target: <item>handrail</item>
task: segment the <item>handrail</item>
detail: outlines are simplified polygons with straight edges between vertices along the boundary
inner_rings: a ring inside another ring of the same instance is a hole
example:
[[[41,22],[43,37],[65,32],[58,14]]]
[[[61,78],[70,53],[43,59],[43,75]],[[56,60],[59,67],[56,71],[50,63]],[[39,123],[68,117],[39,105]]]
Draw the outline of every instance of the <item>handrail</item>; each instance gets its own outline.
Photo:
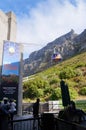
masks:
[[[45,127],[46,124],[44,124],[45,122],[42,121],[45,120],[47,121],[47,129],[48,129],[48,127],[50,128],[50,126],[48,126],[48,125],[51,125],[51,128],[53,123],[52,124],[49,123],[49,124],[48,123],[50,119],[49,119],[49,117],[48,118],[46,116],[49,116],[48,114],[52,114],[53,116],[50,116],[50,118],[53,118],[53,119],[51,119],[52,120],[54,121],[54,124],[55,125],[53,130],[65,130],[65,128],[67,128],[67,130],[86,130],[86,120],[85,120],[85,124],[84,124],[82,122],[79,124],[74,122],[70,122],[63,119],[61,119],[55,116],[55,117],[53,113],[47,113],[47,115],[44,117],[44,118],[46,118],[46,119],[43,119],[42,116],[36,118],[33,117],[31,117],[30,118],[29,117],[24,119],[16,119],[11,121],[9,121],[9,123],[11,125],[11,130],[33,130],[33,122],[36,121],[36,124],[35,124],[35,130],[46,130]],[[39,123],[38,123],[40,119],[40,126],[39,126]],[[43,113],[46,114],[46,113]],[[43,126],[44,125],[44,126]]]

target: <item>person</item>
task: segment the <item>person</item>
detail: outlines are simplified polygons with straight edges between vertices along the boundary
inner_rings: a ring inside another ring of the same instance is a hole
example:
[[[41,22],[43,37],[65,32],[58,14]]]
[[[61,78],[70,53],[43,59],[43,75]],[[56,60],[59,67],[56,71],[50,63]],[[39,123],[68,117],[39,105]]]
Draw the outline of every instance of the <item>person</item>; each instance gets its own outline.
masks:
[[[9,102],[10,106],[9,110],[10,118],[11,122],[13,119],[14,115],[16,112],[16,102],[15,104],[14,99],[10,99]],[[13,122],[12,122],[11,123],[11,127],[13,130]]]
[[[14,99],[10,99],[9,102],[10,106],[9,111],[11,118],[12,121],[13,119],[13,117],[16,112],[16,102],[15,104]]]
[[[8,130],[8,125],[9,115],[10,117],[9,112],[9,105],[8,98],[4,97],[0,105],[0,117],[1,115],[0,123],[1,121],[0,128],[1,126],[0,130]]]
[[[81,110],[76,108],[75,102],[71,100],[70,103],[66,108],[66,109],[60,111],[58,117],[67,121],[76,122],[77,123],[81,123],[81,121],[85,120],[85,115],[84,111]]]
[[[9,111],[10,105],[9,106],[8,98],[4,97],[1,103],[1,111],[2,111],[4,115],[9,115]]]
[[[83,110],[79,109],[77,109],[74,101],[70,101],[69,110],[70,114],[71,112],[71,118],[73,115],[73,119],[72,120],[78,123],[79,123],[84,120],[85,120],[85,112]]]
[[[39,104],[40,100],[39,97],[33,105],[33,115],[34,117],[38,117],[39,113]]]
[[[35,126],[36,118],[40,117],[39,116],[39,107],[40,99],[38,97],[36,101],[33,105],[33,115],[34,119],[33,124],[33,129],[35,129]],[[38,121],[38,127],[40,123],[39,122],[39,118]]]
[[[73,117],[75,116],[76,112],[76,107],[74,102],[72,101],[70,101],[70,103],[65,109],[61,110],[60,111],[58,115],[58,118],[65,119],[63,120],[69,121],[73,121]]]
[[[9,106],[8,98],[6,97],[5,96],[1,102],[1,106],[6,105],[8,104]]]

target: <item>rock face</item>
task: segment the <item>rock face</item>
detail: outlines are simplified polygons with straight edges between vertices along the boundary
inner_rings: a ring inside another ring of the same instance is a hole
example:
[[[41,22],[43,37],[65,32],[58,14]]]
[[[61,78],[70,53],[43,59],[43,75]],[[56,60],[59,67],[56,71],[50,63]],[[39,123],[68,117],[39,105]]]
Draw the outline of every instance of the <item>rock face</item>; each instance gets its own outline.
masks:
[[[54,52],[54,47],[55,49],[55,51],[61,54],[63,59],[64,60],[69,58],[78,53],[83,52],[81,51],[86,51],[86,30],[85,30],[80,34],[79,35],[74,32],[74,30],[71,30],[70,32],[62,36],[47,44],[46,46],[39,50],[31,53],[28,59],[25,59],[24,64],[24,76],[27,76],[43,70],[49,67],[50,66],[54,65],[53,64],[51,60],[51,57]]]

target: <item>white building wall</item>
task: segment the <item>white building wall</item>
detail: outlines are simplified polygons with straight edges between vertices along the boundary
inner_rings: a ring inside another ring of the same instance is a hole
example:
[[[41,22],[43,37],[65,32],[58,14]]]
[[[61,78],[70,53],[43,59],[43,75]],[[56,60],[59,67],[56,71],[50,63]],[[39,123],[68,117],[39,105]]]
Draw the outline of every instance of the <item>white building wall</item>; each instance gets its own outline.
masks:
[[[16,39],[16,35],[17,29],[16,17],[14,13],[13,12],[10,12],[6,13],[6,14],[8,18],[8,30],[7,39],[11,41],[14,41],[15,43]]]
[[[7,18],[6,14],[4,14],[1,10],[0,13],[0,67],[2,63],[2,58],[3,44],[3,40],[7,40],[7,36],[8,28],[8,16]]]

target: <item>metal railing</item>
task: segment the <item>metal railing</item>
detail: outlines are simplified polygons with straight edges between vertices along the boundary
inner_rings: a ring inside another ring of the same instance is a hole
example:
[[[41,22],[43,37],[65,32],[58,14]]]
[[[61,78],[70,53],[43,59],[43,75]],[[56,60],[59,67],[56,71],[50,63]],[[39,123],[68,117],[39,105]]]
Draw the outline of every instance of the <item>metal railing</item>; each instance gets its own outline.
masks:
[[[81,124],[76,124],[72,122],[68,122],[52,116],[50,116],[51,119],[48,118],[50,113],[48,113],[48,112],[52,111],[53,112],[52,110],[55,110],[56,106],[55,108],[52,104],[45,103],[41,103],[40,108],[40,115],[46,111],[48,114],[46,115],[48,116],[43,117],[46,119],[42,119],[44,118],[41,116],[40,117],[35,119],[32,116],[31,118],[29,117],[26,119],[19,119],[11,121],[9,121],[9,129],[11,130],[51,130],[52,127],[50,126],[54,125],[53,130],[86,130],[86,124],[86,120],[84,123],[85,125]],[[28,104],[23,104],[23,112],[25,113],[22,113],[27,115],[32,114],[32,104],[30,104],[26,103]],[[82,108],[82,104],[81,103],[77,103],[77,107],[80,108]],[[62,109],[60,108],[62,108],[62,104],[58,104],[58,108]],[[59,111],[59,109],[56,109],[57,114]],[[49,120],[52,120],[51,124],[50,122],[49,124]],[[35,128],[33,125],[35,121]],[[39,122],[40,119],[40,124]],[[50,110],[49,108],[50,106]],[[42,121],[44,120],[44,122]],[[53,121],[53,125],[52,123]],[[46,126],[46,129],[45,128]]]
[[[79,124],[71,122],[66,121],[58,118],[58,119],[55,120],[56,128],[55,130],[86,130],[86,121],[82,123]]]
[[[31,118],[15,120],[9,122],[9,130],[86,130],[86,121],[82,122],[79,124],[73,122],[69,122],[64,120],[57,117],[54,117],[54,115],[49,113],[48,113],[46,114],[45,114],[42,116],[38,118]],[[35,121],[35,126],[34,124]]]
[[[9,129],[10,130],[41,130],[40,123],[38,122],[41,122],[41,117],[36,118],[30,117],[32,118],[23,119],[19,119],[11,121],[10,120],[8,124],[10,125],[8,125]]]

